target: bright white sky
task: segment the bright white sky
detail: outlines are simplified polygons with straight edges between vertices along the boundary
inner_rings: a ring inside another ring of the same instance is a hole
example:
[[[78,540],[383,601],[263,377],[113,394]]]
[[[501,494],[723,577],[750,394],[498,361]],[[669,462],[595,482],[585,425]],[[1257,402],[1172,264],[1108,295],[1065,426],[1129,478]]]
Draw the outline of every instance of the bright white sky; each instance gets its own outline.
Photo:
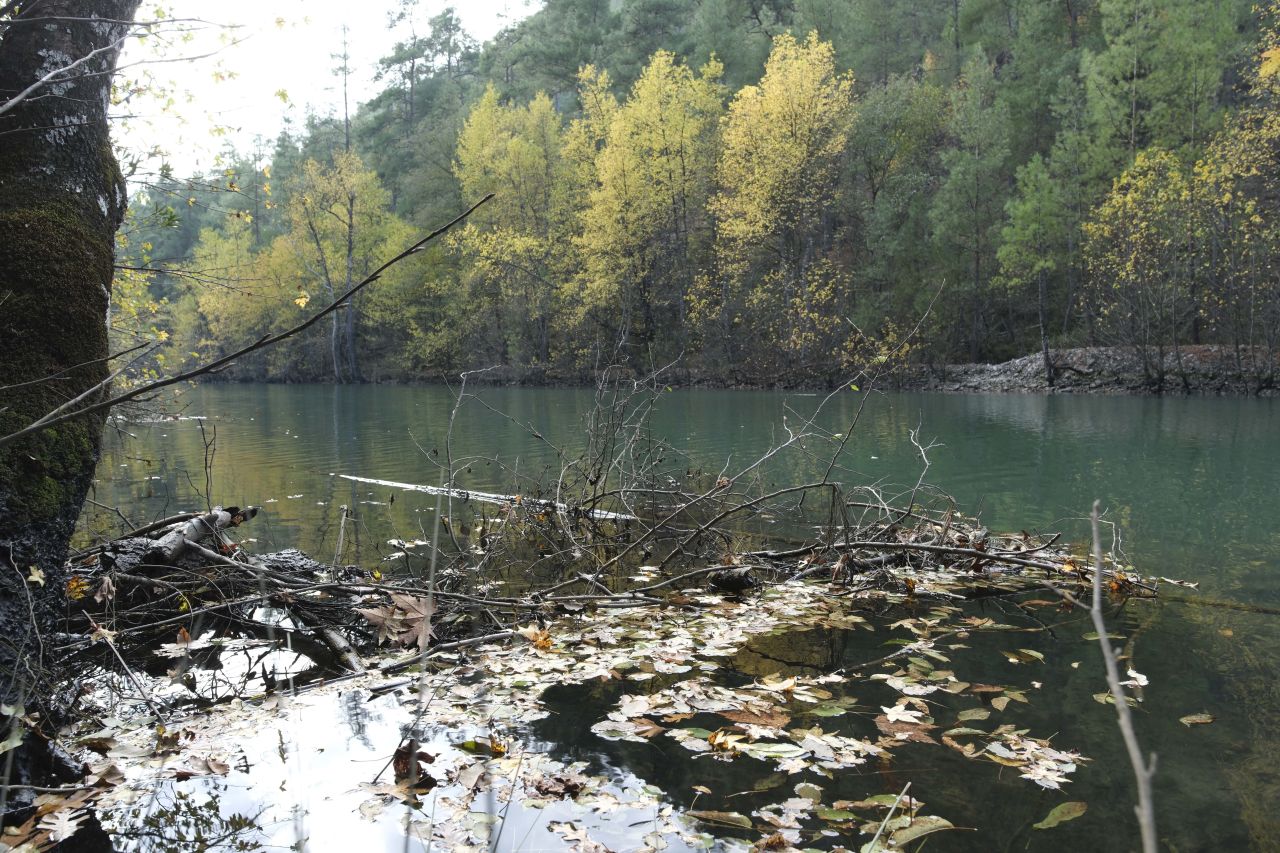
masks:
[[[171,47],[165,57],[192,57],[216,51],[214,56],[192,60],[141,64],[124,70],[126,79],[149,74],[160,87],[172,87],[174,103],[167,111],[163,100],[143,96],[123,109],[134,115],[115,127],[116,141],[125,149],[142,152],[160,145],[179,177],[214,165],[214,158],[230,141],[241,151],[251,151],[255,137],[263,137],[268,149],[288,118],[301,129],[308,109],[322,115],[341,112],[341,79],[332,71],[338,63],[332,55],[341,53],[343,24],[347,26],[352,73],[349,81],[352,109],[378,91],[373,79],[378,58],[388,54],[399,37],[388,29],[389,13],[401,5],[396,0],[223,0],[213,5],[205,0],[174,0],[163,5],[164,14],[170,18],[197,17],[219,24],[240,25],[235,30],[206,27],[189,42]],[[482,42],[541,7],[541,0],[418,0],[418,34],[427,33],[425,22],[452,4],[470,35]],[[121,63],[137,63],[154,55],[146,48],[132,43]],[[155,15],[155,4],[144,4],[138,19]],[[229,128],[225,136],[215,135],[214,127]],[[288,93],[287,105],[276,93]]]

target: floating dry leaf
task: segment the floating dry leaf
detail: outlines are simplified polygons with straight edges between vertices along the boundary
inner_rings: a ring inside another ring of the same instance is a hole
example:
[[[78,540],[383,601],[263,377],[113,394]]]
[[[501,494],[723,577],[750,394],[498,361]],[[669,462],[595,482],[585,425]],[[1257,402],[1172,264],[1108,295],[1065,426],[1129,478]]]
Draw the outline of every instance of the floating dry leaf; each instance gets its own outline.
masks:
[[[751,819],[737,812],[711,811],[687,811],[686,815],[701,821],[714,824],[740,827],[749,829],[753,825]]]
[[[894,844],[899,847],[931,833],[953,828],[953,824],[945,819],[937,816],[927,815],[912,818],[909,825],[892,833],[891,838]]]
[[[1060,804],[1051,810],[1043,820],[1033,825],[1034,829],[1049,829],[1057,826],[1062,823],[1075,819],[1083,815],[1087,809],[1087,802],[1073,801]]]
[[[45,815],[37,825],[40,830],[49,833],[49,839],[55,843],[64,841],[72,837],[87,818],[86,814],[78,813],[74,810],[65,808],[51,814]]]
[[[733,722],[751,725],[778,728],[783,728],[790,722],[791,716],[783,710],[775,708],[757,710],[727,710],[719,712],[723,717]]]
[[[521,628],[516,632],[525,637],[536,649],[543,650],[549,650],[552,645],[552,640],[550,632],[532,624]]]
[[[571,849],[580,853],[609,853],[609,848],[591,839],[585,829],[572,822],[552,822],[548,824],[548,830],[559,835],[567,841],[573,843]]]
[[[938,742],[927,733],[936,726],[926,724],[902,722],[893,722],[886,716],[882,714],[875,718],[876,726],[882,733],[900,741],[909,742],[937,744]]]
[[[356,608],[356,612],[378,628],[378,643],[394,640],[403,646],[416,646],[424,651],[433,635],[431,619],[435,612],[434,602],[430,598],[393,593],[390,597],[393,603],[375,608]]]

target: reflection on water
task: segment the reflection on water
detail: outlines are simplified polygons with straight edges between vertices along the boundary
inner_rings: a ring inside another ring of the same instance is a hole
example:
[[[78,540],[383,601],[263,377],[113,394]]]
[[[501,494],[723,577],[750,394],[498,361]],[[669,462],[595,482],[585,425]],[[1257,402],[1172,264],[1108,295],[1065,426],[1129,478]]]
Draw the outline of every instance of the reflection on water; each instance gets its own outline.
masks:
[[[1276,616],[1246,606],[1280,607],[1280,462],[1278,401],[890,394],[871,401],[843,460],[845,482],[914,483],[920,459],[907,434],[916,427],[942,444],[929,452],[929,478],[995,529],[1061,529],[1073,540],[1084,538],[1080,515],[1100,496],[1128,557],[1148,573],[1197,580],[1202,590],[1120,614],[1126,654],[1152,680],[1137,720],[1144,743],[1160,754],[1157,802],[1162,833],[1173,850],[1280,849],[1280,774],[1280,652]],[[186,413],[207,416],[204,434],[217,436],[211,469],[214,503],[263,504],[266,510],[246,531],[257,551],[295,545],[319,554],[333,554],[340,504],[352,507],[358,523],[347,531],[351,560],[375,561],[390,538],[429,538],[436,498],[344,480],[339,475],[438,485],[452,400],[439,388],[209,386],[188,393]],[[1035,677],[1044,686],[1022,717],[1095,759],[1071,783],[1069,795],[1090,802],[1090,817],[1045,834],[1027,828],[1055,803],[996,767],[983,776],[934,748],[913,766],[906,752],[891,766],[832,782],[852,797],[897,790],[913,777],[932,795],[931,809],[983,828],[981,836],[955,833],[933,839],[930,849],[1051,849],[1069,844],[1098,847],[1101,828],[1128,837],[1131,782],[1108,709],[1092,700],[1100,686],[1094,655],[1075,616],[1063,621],[1040,615],[1054,632],[1027,635],[1027,646],[1047,654]],[[505,420],[473,404],[460,411],[449,451],[464,467],[460,487],[517,494],[560,468],[556,451],[513,422],[529,423],[570,456],[581,450],[590,393],[570,390],[494,389],[481,392],[489,404],[513,416]],[[563,755],[625,770],[662,787],[673,801],[688,806],[696,783],[737,794],[775,783],[768,768],[741,761],[708,770],[674,743],[605,743],[586,730],[618,697],[608,685],[554,692],[548,699],[558,712],[536,730]],[[94,497],[138,523],[203,504],[205,448],[197,421],[127,424],[109,435]],[[695,391],[665,394],[654,418],[653,429],[707,469],[745,467],[821,399],[762,392]],[[854,632],[799,632],[762,639],[737,660],[738,679],[798,667],[812,674],[883,655],[872,636]],[[765,472],[766,482],[795,483],[822,473],[827,459],[794,455]],[[996,648],[976,650],[966,661],[992,669],[965,675],[998,683],[1009,664]],[[832,401],[818,422],[835,433],[846,430],[859,401],[852,396]],[[1209,710],[1218,722],[1188,730],[1178,717]],[[110,530],[114,515],[94,512],[89,526]],[[1234,601],[1247,609],[1215,607],[1211,600]],[[359,734],[342,751],[361,751]],[[749,811],[752,794],[746,793],[738,810]]]

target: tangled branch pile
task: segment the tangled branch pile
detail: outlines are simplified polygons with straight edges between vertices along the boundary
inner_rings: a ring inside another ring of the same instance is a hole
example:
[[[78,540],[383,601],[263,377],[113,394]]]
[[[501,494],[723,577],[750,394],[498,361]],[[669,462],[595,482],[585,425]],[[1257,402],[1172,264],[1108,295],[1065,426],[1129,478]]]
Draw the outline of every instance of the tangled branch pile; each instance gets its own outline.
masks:
[[[258,510],[233,508],[179,517],[94,548],[78,559],[67,590],[80,609],[69,645],[90,665],[111,667],[156,652],[183,659],[178,669],[151,659],[151,668],[204,695],[189,669],[217,663],[229,643],[262,643],[263,657],[243,668],[241,683],[229,692],[225,679],[204,700],[244,694],[257,674],[268,691],[279,675],[266,667],[266,653],[285,648],[310,660],[309,677],[364,671],[384,643],[413,650],[402,658],[379,658],[378,670],[393,672],[462,646],[524,633],[535,641],[540,626],[559,615],[612,608],[696,606],[685,592],[700,585],[735,596],[750,596],[759,587],[802,577],[827,582],[813,593],[859,600],[872,608],[877,602],[1007,596],[1047,584],[1067,596],[1090,582],[1091,570],[1050,535],[993,535],[936,494],[923,503],[918,485],[906,504],[892,504],[877,490],[865,487],[848,496],[838,484],[818,482],[761,493],[735,486],[733,478],[687,470],[682,481],[666,474],[664,488],[615,487],[566,503],[566,477],[541,494],[494,496],[442,489],[451,506],[437,543],[394,541],[399,548],[374,569],[320,563],[293,549],[254,557],[228,537]],[[1106,570],[1114,593],[1153,594],[1153,584],[1119,570]],[[791,532],[764,537],[756,531],[764,519]],[[794,540],[793,548],[767,548],[781,537]]]

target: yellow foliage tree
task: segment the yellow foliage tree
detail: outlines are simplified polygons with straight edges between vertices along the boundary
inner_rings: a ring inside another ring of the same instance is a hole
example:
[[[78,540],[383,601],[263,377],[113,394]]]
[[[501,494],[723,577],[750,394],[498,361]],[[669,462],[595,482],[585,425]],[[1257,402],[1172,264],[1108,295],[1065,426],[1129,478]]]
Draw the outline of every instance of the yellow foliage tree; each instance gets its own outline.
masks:
[[[595,184],[581,216],[581,233],[576,242],[579,251],[582,303],[615,339],[630,335],[644,352],[661,338],[676,352],[683,348],[685,299],[694,270],[710,240],[705,207],[712,188],[719,122],[723,107],[719,62],[713,59],[696,74],[668,51],[655,52],[624,104],[614,106],[597,91],[600,78],[585,77],[582,95],[587,117],[578,132],[588,139],[592,127],[600,140],[589,173]]]
[[[558,282],[565,279],[572,260],[572,169],[563,155],[563,124],[550,99],[541,93],[525,107],[503,105],[491,85],[469,115],[459,137],[455,172],[467,197],[478,197],[493,191],[497,197],[452,241],[468,264],[468,294],[477,321],[491,323],[490,338],[501,342],[497,356],[505,363],[548,365],[553,353],[552,331],[560,314]]]
[[[1195,272],[1194,249],[1198,230],[1191,175],[1175,155],[1165,149],[1153,148],[1138,153],[1132,166],[1120,176],[1084,228],[1086,239],[1085,252],[1102,336],[1112,343],[1134,349],[1147,379],[1162,388],[1169,368],[1168,354],[1179,364],[1187,329],[1196,309],[1192,297]]]
[[[734,361],[750,354],[731,347],[738,325],[763,329],[769,316],[788,317],[768,341],[753,341],[753,346],[782,349],[791,368],[817,355],[796,324],[815,325],[811,312],[833,310],[831,301],[809,299],[810,267],[830,250],[834,234],[833,212],[839,191],[842,161],[853,116],[853,81],[850,75],[837,73],[832,46],[811,33],[803,42],[786,33],[776,38],[759,85],[742,88],[731,102],[723,127],[723,144],[717,168],[718,191],[709,202],[717,227],[716,271],[702,280],[692,304],[702,325],[731,344],[724,356]],[[837,293],[835,303],[843,303],[848,294]]]
[[[1233,350],[1236,369],[1259,389],[1273,386],[1280,371],[1280,278],[1273,263],[1280,254],[1280,73],[1280,3],[1273,3],[1265,10],[1259,65],[1248,77],[1251,97],[1211,142],[1194,171],[1205,234],[1200,266],[1206,284],[1202,310],[1204,319]]]
[[[389,197],[374,173],[365,168],[355,153],[338,152],[328,167],[310,159],[303,163],[287,188],[286,231],[257,253],[248,217],[229,217],[220,227],[202,230],[192,261],[200,285],[174,306],[175,339],[187,357],[210,358],[296,324],[304,312],[336,298],[413,240],[410,228],[388,211]],[[360,339],[385,348],[388,335],[369,335],[372,326],[395,328],[396,307],[407,297],[404,283],[415,275],[412,265],[397,266],[365,298],[335,313],[324,344],[311,335],[290,345],[258,353],[236,367],[243,374],[264,378],[361,379],[355,353]]]
[[[287,211],[289,230],[283,237],[305,275],[304,280],[317,283],[331,301],[373,270],[385,241],[385,230],[394,218],[388,211],[389,196],[373,172],[365,168],[358,155],[348,150],[336,153],[329,167],[312,160],[305,161],[290,190]],[[361,299],[350,300],[343,311],[332,314],[330,345],[334,380],[358,382],[361,377],[357,359],[357,332]],[[304,287],[294,299],[300,307],[305,307],[312,293]]]
[[[291,305],[292,290],[281,289],[276,280],[260,278],[259,261],[252,249],[253,241],[250,224],[242,219],[227,219],[220,228],[203,229],[193,255],[193,268],[213,284],[202,285],[194,291],[194,297],[181,301],[177,314],[181,320],[176,337],[188,348],[190,356],[206,359],[270,333],[275,327],[274,317],[283,312],[283,305]]]

